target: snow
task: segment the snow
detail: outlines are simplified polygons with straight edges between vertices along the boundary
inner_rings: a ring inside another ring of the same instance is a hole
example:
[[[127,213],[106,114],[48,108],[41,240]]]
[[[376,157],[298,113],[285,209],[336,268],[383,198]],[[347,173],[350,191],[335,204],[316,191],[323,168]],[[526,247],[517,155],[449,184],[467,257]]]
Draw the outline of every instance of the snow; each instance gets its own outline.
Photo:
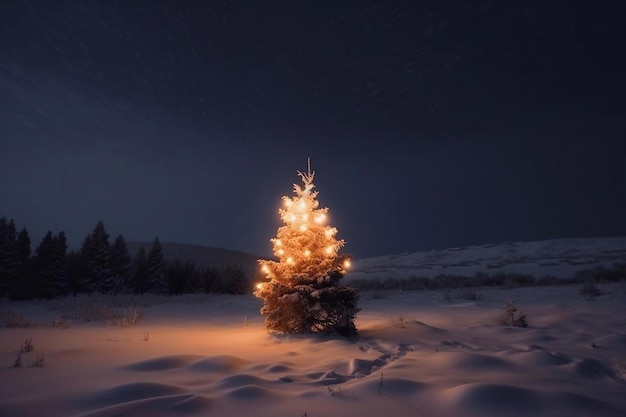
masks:
[[[357,340],[267,334],[258,311],[261,303],[251,296],[191,296],[157,300],[143,309],[146,316],[139,325],[126,328],[108,327],[100,323],[73,322],[70,328],[54,328],[49,324],[58,314],[48,302],[4,302],[0,308],[10,309],[40,323],[34,328],[0,328],[0,415],[5,416],[270,416],[390,415],[403,416],[607,416],[625,415],[626,325],[626,283],[599,285],[605,293],[592,302],[580,299],[577,286],[478,289],[483,299],[476,302],[445,302],[437,291],[364,294],[357,322],[360,334]],[[507,299],[528,314],[529,328],[503,327],[495,323]],[[24,367],[12,367],[19,346],[31,336],[35,350],[24,354]],[[27,366],[40,354],[46,354],[44,368]]]
[[[351,272],[345,280],[360,278],[387,278],[434,277],[441,274],[451,275],[472,276],[478,272],[493,274],[500,272],[526,274],[539,278],[546,276],[553,276],[558,278],[571,277],[578,271],[600,266],[609,267],[616,263],[626,263],[626,237],[609,238],[562,239],[528,242],[512,242],[463,247],[360,259],[354,260]]]

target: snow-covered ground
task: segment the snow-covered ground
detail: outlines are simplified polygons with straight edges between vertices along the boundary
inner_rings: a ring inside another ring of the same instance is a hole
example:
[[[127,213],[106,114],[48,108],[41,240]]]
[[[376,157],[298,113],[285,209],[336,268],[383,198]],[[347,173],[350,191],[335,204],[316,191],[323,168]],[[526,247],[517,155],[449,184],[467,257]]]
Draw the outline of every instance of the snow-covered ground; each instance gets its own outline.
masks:
[[[609,267],[616,263],[626,263],[626,237],[609,238],[560,239],[530,242],[503,243],[492,245],[472,246],[360,259],[354,260],[352,272],[347,276],[347,280],[359,278],[387,278],[434,277],[441,274],[451,275],[472,276],[478,272],[493,274],[499,272],[527,274],[538,278],[553,276],[558,278],[573,277],[577,271],[602,266]]]
[[[316,337],[268,335],[258,312],[261,303],[251,296],[190,296],[161,300],[143,308],[145,316],[141,323],[129,328],[107,327],[100,323],[73,322],[69,328],[53,328],[50,323],[58,313],[49,309],[52,303],[4,302],[1,306],[40,323],[34,328],[0,328],[0,416],[288,416],[427,416],[431,417],[520,416],[580,416],[613,417],[626,415],[626,283],[599,285],[605,293],[593,301],[581,300],[576,286],[505,289],[479,289],[482,301],[446,303],[437,291],[364,294],[357,323],[361,336],[356,340]],[[529,328],[505,327],[495,323],[509,298],[528,315]],[[19,347],[30,337],[35,350],[23,355],[23,367],[12,367]],[[40,355],[45,353],[45,367],[27,367]]]

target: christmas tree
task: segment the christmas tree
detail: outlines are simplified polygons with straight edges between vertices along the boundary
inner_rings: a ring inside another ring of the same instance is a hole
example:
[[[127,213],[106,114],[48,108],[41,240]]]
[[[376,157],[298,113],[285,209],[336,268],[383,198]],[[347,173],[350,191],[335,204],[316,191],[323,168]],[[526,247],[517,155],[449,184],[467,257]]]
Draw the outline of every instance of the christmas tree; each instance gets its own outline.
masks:
[[[327,224],[328,208],[318,208],[317,192],[313,183],[315,172],[311,172],[309,160],[308,173],[297,172],[303,182],[302,186],[294,184],[294,197],[283,197],[284,207],[278,210],[284,225],[278,229],[276,238],[271,239],[274,254],[279,260],[258,260],[268,281],[257,285],[255,296],[265,302],[260,311],[265,318],[266,327],[271,331],[290,333],[323,333],[347,336],[357,336],[354,321],[357,311],[358,293],[356,289],[339,286],[339,282],[344,276],[351,264],[348,255],[338,253],[345,242],[336,238],[337,229]]]

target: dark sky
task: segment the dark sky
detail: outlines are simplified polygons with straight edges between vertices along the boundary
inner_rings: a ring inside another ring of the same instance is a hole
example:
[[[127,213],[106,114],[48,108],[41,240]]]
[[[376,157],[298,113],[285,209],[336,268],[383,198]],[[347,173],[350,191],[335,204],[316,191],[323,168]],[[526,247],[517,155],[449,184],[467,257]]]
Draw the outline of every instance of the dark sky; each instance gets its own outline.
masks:
[[[277,209],[311,156],[321,205],[330,207],[330,220],[347,242],[346,251],[362,257],[483,243],[553,238],[626,235],[626,57],[625,2],[621,1],[532,0],[528,1],[133,1],[2,1],[0,7],[0,214],[29,229],[35,247],[47,229],[66,232],[70,245],[76,249],[100,219],[113,237],[121,232],[128,240],[167,241],[223,247],[268,255],[279,221]]]

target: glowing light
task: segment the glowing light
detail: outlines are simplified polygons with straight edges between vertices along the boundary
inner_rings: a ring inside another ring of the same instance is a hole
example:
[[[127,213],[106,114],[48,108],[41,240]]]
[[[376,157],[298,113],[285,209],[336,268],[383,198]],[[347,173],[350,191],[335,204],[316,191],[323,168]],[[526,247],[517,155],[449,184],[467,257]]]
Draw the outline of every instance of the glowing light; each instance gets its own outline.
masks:
[[[262,266],[262,271],[266,273],[269,273],[269,268],[265,265]]]
[[[317,216],[316,215],[315,221],[316,223],[321,224],[323,222],[324,222],[326,216],[324,215],[326,214],[321,214]]]
[[[307,230],[307,226],[305,225],[301,225],[300,228],[301,231],[303,232]]]
[[[289,264],[293,264],[294,262],[292,257],[288,257],[286,260],[287,263]]]
[[[332,246],[328,246],[326,249],[326,251],[328,254],[332,254],[333,250],[333,247]]]
[[[326,231],[325,229],[325,234],[327,238],[331,238],[333,236],[334,232],[334,230],[332,229],[327,229]]]
[[[291,199],[287,198],[285,198],[284,201],[285,206],[287,207],[291,207],[293,203]]]
[[[259,291],[260,290],[264,287],[264,283],[258,283],[257,285],[256,283],[256,287]]]
[[[292,213],[289,217],[289,221],[294,222],[296,220],[296,216],[293,214]]]
[[[345,269],[349,269],[351,267],[351,263],[349,259],[346,259],[343,264],[343,266]]]
[[[302,217],[303,222],[304,221],[308,221],[308,214],[304,214]]]
[[[300,200],[299,207],[300,209],[304,210],[306,207],[306,202],[304,200]]]
[[[308,257],[311,255],[311,251],[307,249],[307,250],[304,251],[304,255]]]
[[[282,249],[280,249],[276,252],[280,255],[284,255],[284,250]]]
[[[278,246],[282,246],[282,241],[280,239],[276,239],[275,242],[276,245]]]

